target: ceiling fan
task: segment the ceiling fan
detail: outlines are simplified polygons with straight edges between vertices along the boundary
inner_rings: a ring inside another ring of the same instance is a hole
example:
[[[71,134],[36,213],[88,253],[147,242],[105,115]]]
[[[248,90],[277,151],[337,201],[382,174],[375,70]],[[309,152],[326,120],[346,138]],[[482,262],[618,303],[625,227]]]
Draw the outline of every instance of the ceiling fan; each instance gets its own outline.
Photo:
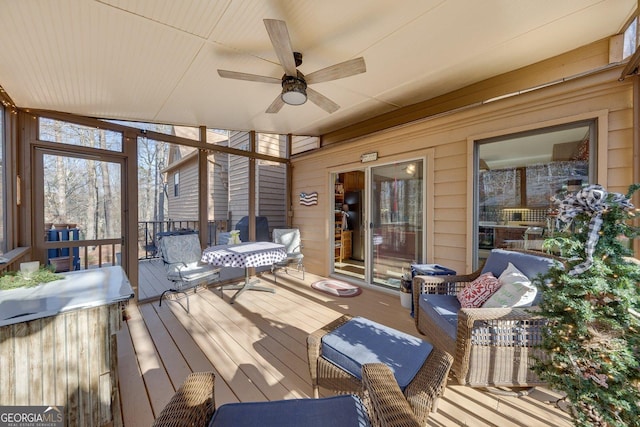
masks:
[[[296,68],[302,64],[302,54],[293,51],[285,21],[270,19],[264,19],[264,23],[276,53],[285,73],[281,78],[257,75],[219,69],[218,73],[221,77],[234,79],[268,83],[276,83],[282,86],[281,94],[277,97],[267,109],[265,113],[277,113],[285,104],[294,105],[303,105],[308,99],[329,113],[333,113],[341,107],[337,104],[307,85],[339,79],[366,72],[365,60],[361,57],[342,62],[311,73],[305,76]]]

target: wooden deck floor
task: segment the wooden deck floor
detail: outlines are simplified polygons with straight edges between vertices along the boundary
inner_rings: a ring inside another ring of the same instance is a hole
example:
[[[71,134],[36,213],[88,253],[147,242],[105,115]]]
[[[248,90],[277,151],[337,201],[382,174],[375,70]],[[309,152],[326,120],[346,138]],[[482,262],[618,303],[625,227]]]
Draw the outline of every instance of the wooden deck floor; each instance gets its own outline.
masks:
[[[158,297],[166,290],[173,287],[173,283],[168,280],[166,276],[166,271],[160,258],[151,258],[147,259],[139,260],[138,265],[139,270],[138,283],[139,300],[153,299]]]
[[[228,302],[233,291],[225,291],[224,300],[216,289],[202,290],[190,296],[190,314],[183,309],[184,300],[163,302],[162,307],[156,302],[128,306],[128,318],[118,335],[119,377],[124,426],[148,426],[191,371],[216,371],[215,405],[240,401],[261,401],[311,396],[306,353],[306,336],[321,326],[345,313],[363,316],[419,337],[407,310],[401,307],[398,296],[365,289],[361,295],[351,298],[336,298],[313,290],[309,285],[320,277],[307,274],[305,282],[284,274],[274,286],[271,274],[265,274],[260,281],[277,289],[276,293],[246,292],[232,305]],[[431,415],[430,426],[571,426],[570,417],[546,401],[558,399],[556,394],[541,389],[524,398],[499,396],[456,384],[453,378],[440,401],[438,412]]]

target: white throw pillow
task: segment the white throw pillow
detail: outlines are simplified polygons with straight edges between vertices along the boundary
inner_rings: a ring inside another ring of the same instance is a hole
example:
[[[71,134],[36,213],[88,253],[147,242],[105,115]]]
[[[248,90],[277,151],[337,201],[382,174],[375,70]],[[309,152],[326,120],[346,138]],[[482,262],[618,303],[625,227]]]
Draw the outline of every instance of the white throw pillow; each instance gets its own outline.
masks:
[[[532,285],[531,281],[510,262],[507,267],[503,272],[498,279],[501,284],[500,288],[481,306],[484,308],[523,307],[527,307],[531,306],[536,297],[537,291],[536,287]]]
[[[508,283],[521,282],[531,284],[530,279],[519,270],[511,263],[509,261],[507,268],[502,272],[498,278],[502,284]]]

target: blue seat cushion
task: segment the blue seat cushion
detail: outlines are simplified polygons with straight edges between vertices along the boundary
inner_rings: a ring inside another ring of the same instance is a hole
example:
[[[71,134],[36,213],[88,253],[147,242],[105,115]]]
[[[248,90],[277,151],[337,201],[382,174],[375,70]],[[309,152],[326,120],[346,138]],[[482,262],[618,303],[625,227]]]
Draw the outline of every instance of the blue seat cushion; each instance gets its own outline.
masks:
[[[319,427],[323,426],[340,427],[369,427],[370,423],[364,406],[358,397],[353,395],[342,395],[318,399],[295,399],[264,402],[253,402],[225,404],[216,409],[208,427],[251,427],[255,426],[268,427]]]
[[[419,302],[419,306],[427,317],[435,323],[435,324],[455,341],[457,334],[457,324],[458,312],[461,308],[461,304],[455,295],[425,294],[421,294]]]
[[[362,365],[368,363],[382,363],[386,365],[393,371],[396,380],[402,391],[411,382],[429,355],[433,347],[430,343],[410,335],[361,317],[355,317],[333,331],[323,336],[321,342],[321,351],[322,357],[359,379],[361,379],[361,373]]]

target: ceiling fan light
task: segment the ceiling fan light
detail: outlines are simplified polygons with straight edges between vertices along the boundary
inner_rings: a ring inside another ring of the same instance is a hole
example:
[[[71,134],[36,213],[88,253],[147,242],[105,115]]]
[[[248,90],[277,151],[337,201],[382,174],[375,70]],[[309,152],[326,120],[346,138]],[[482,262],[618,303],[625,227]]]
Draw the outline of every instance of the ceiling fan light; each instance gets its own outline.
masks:
[[[307,99],[306,88],[307,86],[305,81],[301,79],[294,77],[287,76],[283,79],[282,84],[282,89],[281,98],[284,103],[291,105],[301,105],[305,103]]]

